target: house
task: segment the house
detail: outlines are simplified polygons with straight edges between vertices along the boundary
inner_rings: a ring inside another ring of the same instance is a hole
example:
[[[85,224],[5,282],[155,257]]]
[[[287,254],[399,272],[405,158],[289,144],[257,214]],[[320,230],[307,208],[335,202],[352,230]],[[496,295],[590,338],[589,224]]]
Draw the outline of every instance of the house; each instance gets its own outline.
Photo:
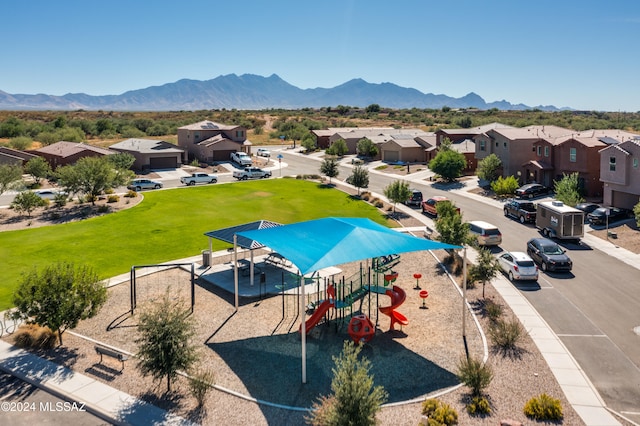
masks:
[[[109,149],[114,151],[132,154],[135,159],[132,168],[136,170],[178,168],[183,164],[183,160],[186,156],[185,150],[179,148],[175,145],[165,141],[144,139],[131,138],[120,142],[110,146]]]
[[[28,152],[38,155],[46,159],[53,170],[60,166],[70,165],[76,163],[80,158],[91,157],[99,157],[107,155],[112,155],[114,152],[107,149],[92,146],[84,143],[80,143],[64,141],[60,141]]]
[[[618,143],[609,143],[608,146],[600,150],[600,179],[603,184],[603,205],[632,209],[640,200],[640,137],[634,137]]]
[[[472,128],[448,129],[441,129],[435,132],[436,138],[436,145],[439,146],[445,139],[449,139],[453,144],[472,139],[477,136],[483,134],[492,129],[503,128],[512,128],[514,127],[500,123],[494,122],[492,123]]]
[[[234,125],[226,125],[209,121],[203,121],[196,123],[184,126],[178,128],[178,147],[186,151],[188,156],[188,160],[196,159],[200,161],[210,163],[222,161],[229,161],[231,152],[241,151],[251,155],[251,142],[247,140],[247,133],[245,127]]]
[[[316,146],[320,149],[328,149],[332,143],[341,137],[332,137],[338,133],[344,134],[345,141],[350,138],[359,136],[354,133],[361,131],[366,132],[371,136],[377,134],[387,133],[394,130],[392,127],[367,128],[351,127],[342,127],[338,128],[332,128],[312,130],[311,132],[316,138]],[[366,136],[360,136],[355,142],[352,154],[355,153],[355,146],[358,140]]]
[[[31,159],[38,156],[24,151],[16,150],[11,148],[5,147],[0,147],[0,165],[15,165],[22,166],[27,163]]]
[[[477,166],[477,160],[475,157],[475,142],[471,139],[466,139],[451,144],[451,149],[464,155],[466,162],[466,166],[463,172],[471,173],[475,173]]]

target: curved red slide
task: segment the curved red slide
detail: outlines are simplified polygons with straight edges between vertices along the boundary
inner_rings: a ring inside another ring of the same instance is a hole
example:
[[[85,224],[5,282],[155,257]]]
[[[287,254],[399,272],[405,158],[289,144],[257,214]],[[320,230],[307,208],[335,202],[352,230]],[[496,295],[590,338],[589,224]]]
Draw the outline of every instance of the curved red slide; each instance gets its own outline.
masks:
[[[384,314],[390,316],[391,321],[390,326],[390,330],[394,330],[394,327],[396,323],[403,325],[408,325],[408,319],[402,314],[396,311],[395,309],[404,303],[406,299],[406,293],[403,289],[399,287],[394,285],[392,289],[388,289],[386,293],[391,299],[391,306],[379,307],[379,311]]]
[[[312,328],[316,326],[319,321],[320,321],[327,311],[335,306],[335,291],[334,286],[330,285],[327,290],[329,298],[322,301],[315,311],[305,322],[305,326],[306,334],[308,334]],[[301,325],[299,328],[299,332],[301,332]]]

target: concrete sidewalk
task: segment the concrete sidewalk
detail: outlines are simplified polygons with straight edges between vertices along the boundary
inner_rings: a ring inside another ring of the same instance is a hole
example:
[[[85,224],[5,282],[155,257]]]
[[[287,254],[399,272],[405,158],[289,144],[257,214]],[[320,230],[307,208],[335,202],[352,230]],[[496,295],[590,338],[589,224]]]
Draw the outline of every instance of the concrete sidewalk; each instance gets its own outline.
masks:
[[[26,382],[53,394],[65,400],[83,404],[82,408],[113,424],[120,425],[193,425],[193,423],[109,386],[85,375],[74,372],[70,369],[46,360],[36,355],[18,348],[0,340],[0,369]]]

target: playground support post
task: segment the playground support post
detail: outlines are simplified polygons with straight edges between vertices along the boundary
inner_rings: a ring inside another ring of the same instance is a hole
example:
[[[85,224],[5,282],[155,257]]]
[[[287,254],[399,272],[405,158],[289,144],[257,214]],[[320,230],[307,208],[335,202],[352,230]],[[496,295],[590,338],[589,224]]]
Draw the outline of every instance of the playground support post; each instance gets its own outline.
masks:
[[[234,252],[234,261],[233,259],[234,267],[234,278],[235,308],[236,313],[239,309],[238,282],[238,269],[237,246],[237,236],[234,232],[233,238]]]
[[[466,310],[467,298],[466,294],[467,290],[467,251],[466,246],[463,249],[463,286],[462,309],[462,335],[465,347],[467,358],[469,357],[467,346],[466,333]]]
[[[300,278],[301,293],[300,302],[300,310],[302,311],[301,320],[301,332],[302,364],[302,383],[306,385],[306,310],[304,305],[305,301],[305,285],[304,276],[301,271],[298,271]]]

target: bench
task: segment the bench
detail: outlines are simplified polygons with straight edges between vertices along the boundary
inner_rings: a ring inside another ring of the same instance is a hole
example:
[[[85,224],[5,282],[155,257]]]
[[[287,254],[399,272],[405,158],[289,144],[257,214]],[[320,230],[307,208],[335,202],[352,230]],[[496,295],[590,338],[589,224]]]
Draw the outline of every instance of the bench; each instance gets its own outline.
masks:
[[[118,360],[122,363],[122,367],[121,371],[124,370],[124,362],[128,360],[128,356],[127,355],[112,349],[100,346],[95,346],[96,353],[100,355],[100,364],[104,363],[103,362],[103,355],[106,356],[111,357]]]

